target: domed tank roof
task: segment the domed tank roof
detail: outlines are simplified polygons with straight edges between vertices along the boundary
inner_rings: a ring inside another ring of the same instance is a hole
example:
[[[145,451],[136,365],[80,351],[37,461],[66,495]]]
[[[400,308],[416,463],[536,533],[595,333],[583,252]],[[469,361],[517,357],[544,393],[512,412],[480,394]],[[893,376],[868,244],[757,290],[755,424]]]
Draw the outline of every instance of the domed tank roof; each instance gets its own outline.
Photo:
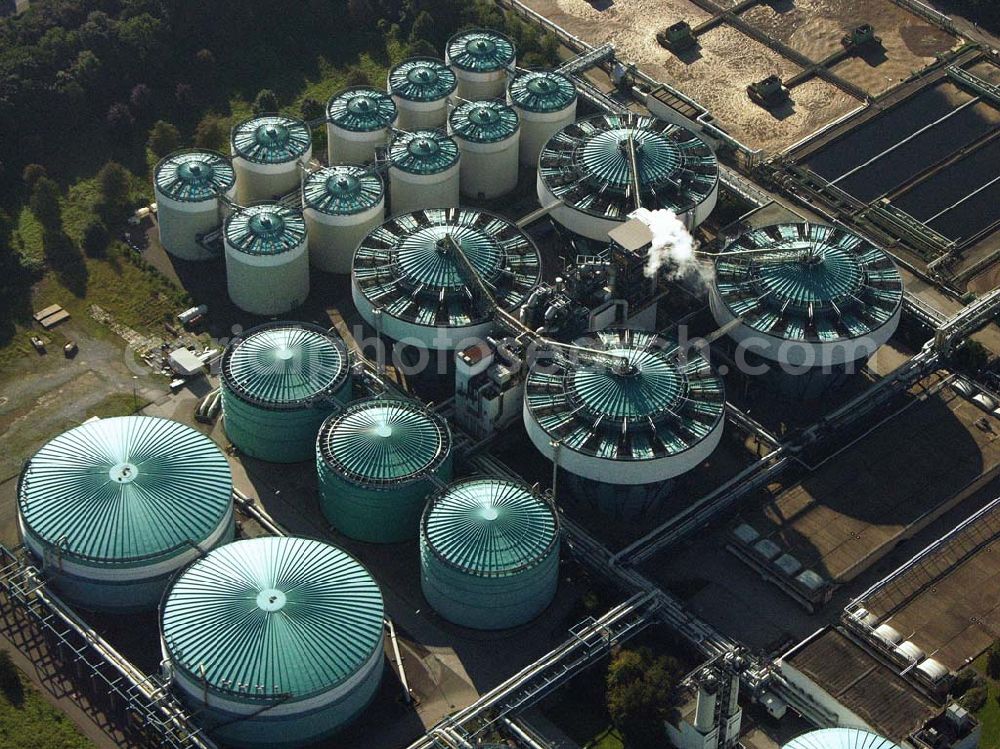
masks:
[[[249,255],[278,255],[296,248],[306,239],[306,224],[301,212],[277,203],[260,203],[236,210],[226,220],[224,226],[224,240],[236,250]]]
[[[581,344],[586,348],[606,352],[611,358],[605,362],[583,352],[571,358],[558,353],[540,360],[530,369],[525,388],[525,408],[549,437],[567,449],[608,460],[631,461],[654,460],[682,453],[712,434],[724,417],[725,397],[723,381],[712,373],[707,361],[694,351],[682,352],[679,346],[653,333],[629,330],[603,331]]]
[[[512,103],[523,110],[541,113],[559,111],[571,105],[578,97],[575,84],[568,76],[553,70],[531,71],[520,74],[512,80],[508,88],[508,92]]]
[[[356,132],[370,132],[380,130],[391,126],[397,118],[397,106],[388,93],[369,87],[350,87],[334,95],[328,102],[327,115],[329,122],[345,130]]]
[[[415,57],[407,59],[393,67],[388,76],[389,88],[392,94],[409,101],[420,102],[436,101],[445,98],[454,92],[457,86],[457,79],[453,71],[440,59],[428,57]]]
[[[861,237],[842,228],[819,224],[787,223],[767,226],[746,232],[731,242],[716,261],[716,288],[722,302],[734,317],[741,318],[743,325],[757,332],[788,340],[832,342],[866,336],[892,319],[902,304],[903,286],[899,271],[887,253]],[[765,250],[761,253],[745,253],[751,250]]]
[[[451,247],[450,241],[456,242],[498,304],[508,311],[521,305],[539,282],[541,275],[540,253],[527,234],[510,221],[483,211],[459,208],[455,209],[429,209],[391,218],[368,234],[360,243],[354,257],[353,274],[358,289],[372,304],[380,307],[387,314],[412,323],[433,326],[468,326],[489,320],[492,315],[490,306],[470,291],[469,281],[462,272],[461,261]]]
[[[323,168],[310,173],[305,179],[303,187],[304,206],[329,215],[348,215],[360,213],[378,205],[384,199],[384,185],[380,176],[375,172],[364,167],[352,165],[337,165]]]
[[[707,199],[718,186],[718,165],[715,155],[707,143],[690,130],[652,117],[632,114],[614,115],[606,114],[580,120],[561,129],[543,147],[539,161],[539,178],[552,193],[573,209],[603,218],[622,219],[636,208],[631,194],[632,168],[628,145],[630,140],[635,149],[642,204],[647,209],[669,209],[679,214],[692,209]]]
[[[460,158],[459,148],[454,139],[443,132],[434,130],[418,130],[412,132],[400,133],[392,139],[389,150],[389,160],[393,167],[407,173],[425,175],[443,172],[454,166]]]
[[[504,140],[516,134],[520,126],[518,114],[512,107],[500,101],[489,100],[485,101],[467,101],[454,108],[448,119],[453,133],[466,140],[479,143],[490,143]]]
[[[306,407],[313,401],[332,397],[349,375],[349,359],[346,347],[338,335],[312,324],[292,322],[275,322],[254,328],[235,339],[228,345],[223,355],[221,369],[222,382],[227,390],[248,403],[274,409],[296,409]]]
[[[156,165],[154,179],[156,186],[160,193],[175,200],[185,202],[194,202],[214,198],[219,194],[228,192],[235,184],[235,172],[228,158],[215,151],[200,149],[189,149],[175,152],[165,157]]]
[[[254,163],[265,164],[285,163],[300,158],[311,146],[311,133],[307,124],[303,120],[281,115],[263,115],[246,120],[238,124],[233,129],[231,139],[234,154]]]
[[[558,521],[553,507],[520,482],[495,478],[470,478],[455,483],[435,494],[428,503],[421,522],[421,530],[429,550],[445,564],[468,574],[483,577],[501,577],[511,575],[538,564],[554,547],[558,539]]]
[[[228,462],[214,442],[189,426],[167,419],[142,416],[104,418],[74,428],[49,441],[27,462],[18,487],[18,509],[26,532],[42,542],[59,548],[62,555],[92,562],[132,562],[189,550],[191,543],[200,543],[219,527],[231,507],[232,477]]]
[[[377,397],[352,403],[342,412],[334,415],[323,424],[318,437],[319,454],[329,468],[350,481],[363,485],[403,483],[432,473],[447,459],[451,445],[451,434],[446,420],[414,401]]]
[[[174,667],[213,692],[249,700],[265,698],[297,700],[325,692],[347,681],[364,666],[380,646],[383,630],[383,600],[378,585],[367,570],[345,551],[322,541],[285,537],[264,537],[232,542],[216,549],[184,570],[170,586],[161,609],[161,631],[165,649]]]
[[[862,729],[843,727],[836,727],[816,730],[805,733],[785,744],[781,749],[901,749],[894,742],[877,734]]]
[[[485,73],[503,70],[513,65],[516,55],[514,42],[508,37],[496,31],[483,29],[475,29],[458,33],[450,38],[446,46],[448,62],[459,69],[472,72]]]

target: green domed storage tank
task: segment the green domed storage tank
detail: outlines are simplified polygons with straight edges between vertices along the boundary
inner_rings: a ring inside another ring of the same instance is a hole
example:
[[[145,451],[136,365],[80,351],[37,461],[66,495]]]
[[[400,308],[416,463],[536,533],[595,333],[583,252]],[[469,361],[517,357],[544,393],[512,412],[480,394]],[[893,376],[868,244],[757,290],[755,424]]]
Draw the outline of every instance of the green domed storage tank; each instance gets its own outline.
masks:
[[[337,530],[352,538],[364,541],[386,543],[410,540],[417,537],[421,514],[429,495],[435,488],[432,476],[446,482],[451,478],[451,435],[446,419],[414,401],[378,397],[353,403],[342,412],[331,416],[321,427],[317,443],[317,465],[321,508],[324,514]]]
[[[85,609],[115,611],[154,609],[171,576],[203,553],[233,538],[232,476],[226,457],[210,439],[188,426],[167,419],[139,416],[106,418],[73,428],[47,443],[26,464],[18,484],[18,524],[25,545],[40,563],[41,570],[63,598]]]
[[[223,354],[221,369],[223,410],[226,433],[232,443],[243,453],[262,460],[283,463],[306,461],[313,456],[319,427],[328,416],[352,397],[348,352],[342,340],[334,333],[312,324],[296,322],[276,322],[254,328],[230,343]]]
[[[236,747],[298,747],[331,735],[355,718],[368,704],[378,690],[383,668],[383,600],[378,585],[367,570],[345,551],[321,541],[286,537],[265,537],[228,543],[192,564],[173,581],[160,608],[160,634],[165,673],[204,729],[219,742]]]
[[[531,621],[549,605],[557,589],[559,557],[559,532],[557,516],[553,507],[524,484],[504,479],[477,477],[456,482],[431,498],[421,519],[420,547],[421,555],[421,586],[425,597],[439,615],[458,625],[485,630],[510,628]]]

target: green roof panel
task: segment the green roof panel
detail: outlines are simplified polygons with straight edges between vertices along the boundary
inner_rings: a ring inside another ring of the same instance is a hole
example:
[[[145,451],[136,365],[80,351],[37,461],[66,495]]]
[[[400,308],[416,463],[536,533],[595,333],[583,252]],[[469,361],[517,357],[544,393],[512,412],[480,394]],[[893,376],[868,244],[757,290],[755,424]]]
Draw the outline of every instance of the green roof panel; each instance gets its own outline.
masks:
[[[231,141],[234,155],[241,157],[251,162],[262,164],[277,164],[289,162],[302,157],[311,146],[311,133],[307,124],[302,120],[280,115],[263,115],[246,120],[236,125],[232,130]]]
[[[261,203],[238,209],[227,218],[224,225],[225,241],[235,249],[249,255],[278,255],[297,248],[306,238],[306,224],[301,212],[277,203]]]
[[[480,73],[496,72],[507,69],[514,64],[516,55],[515,45],[510,38],[498,32],[484,29],[478,29],[457,33],[447,42],[446,49],[449,63],[462,70]]]
[[[246,699],[301,699],[328,691],[348,680],[370,660],[382,644],[384,606],[380,589],[368,571],[349,554],[325,542],[291,537],[266,537],[238,541],[219,547],[187,568],[169,588],[161,613],[162,638],[173,666],[215,693]]]
[[[502,102],[501,101],[464,102],[453,109],[449,117],[449,123],[453,133],[469,141],[480,143],[490,143],[503,140],[516,134],[520,126],[518,114],[513,108]]]
[[[369,132],[381,130],[391,126],[397,119],[397,106],[388,93],[369,87],[353,87],[339,92],[328,101],[327,116],[329,122],[345,130],[356,132]]]
[[[452,167],[459,161],[460,155],[458,146],[454,139],[441,131],[433,130],[419,130],[411,132],[400,133],[391,141],[389,152],[389,161],[393,167],[412,174],[426,175],[440,173]]]
[[[526,111],[542,113],[559,111],[568,107],[578,98],[575,83],[566,75],[552,70],[548,71],[530,71],[519,75],[509,84],[508,93],[513,104]]]
[[[163,194],[175,200],[185,202],[195,202],[214,198],[229,191],[235,184],[235,172],[229,160],[222,154],[212,150],[191,149],[172,153],[160,161],[156,166],[154,179],[157,189]]]
[[[392,94],[408,101],[421,102],[437,101],[451,95],[457,87],[457,79],[453,71],[440,59],[428,57],[415,57],[402,61],[390,71],[388,78],[389,88]]]
[[[350,165],[340,165],[322,168],[311,173],[306,177],[303,187],[304,206],[329,215],[348,215],[360,213],[378,205],[384,199],[384,186],[381,177],[375,172],[360,166]]]

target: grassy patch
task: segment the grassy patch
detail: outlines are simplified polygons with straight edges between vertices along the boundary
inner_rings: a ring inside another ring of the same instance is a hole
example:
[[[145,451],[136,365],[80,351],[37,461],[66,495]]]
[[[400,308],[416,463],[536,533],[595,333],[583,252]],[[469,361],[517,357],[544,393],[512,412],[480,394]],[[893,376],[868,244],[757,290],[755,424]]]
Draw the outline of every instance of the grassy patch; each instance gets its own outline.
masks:
[[[979,746],[985,749],[1000,749],[1000,682],[986,676],[986,668],[987,652],[983,654],[973,662],[973,668],[983,676],[986,681],[988,693],[987,698],[982,708],[975,713],[982,726],[982,734]]]
[[[17,675],[21,682],[20,698],[15,700],[18,704],[13,703],[6,692],[0,692],[0,747],[32,747],[36,749],[91,749],[94,745],[82,735],[64,714],[49,704],[26,677],[18,671]]]
[[[87,410],[86,419],[95,416],[99,418],[107,418],[132,415],[150,402],[139,397],[134,397],[132,393],[114,393]]]
[[[44,267],[45,261],[43,241],[43,230],[41,225],[28,208],[24,206],[19,213],[17,223],[12,235],[12,247],[19,256],[21,265],[32,273],[40,272]]]

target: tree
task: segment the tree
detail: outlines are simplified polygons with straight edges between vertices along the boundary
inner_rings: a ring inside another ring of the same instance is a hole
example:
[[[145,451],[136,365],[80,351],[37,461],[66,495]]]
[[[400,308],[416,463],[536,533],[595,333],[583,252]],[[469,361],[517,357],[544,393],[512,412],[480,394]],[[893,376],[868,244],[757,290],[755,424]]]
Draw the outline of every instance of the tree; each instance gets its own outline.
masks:
[[[424,39],[419,39],[410,44],[409,52],[411,56],[434,57],[437,55],[437,50],[431,43]]]
[[[990,648],[987,655],[986,670],[987,675],[993,679],[1000,679],[1000,642],[994,642]]]
[[[229,135],[229,128],[226,122],[218,116],[213,114],[209,114],[201,119],[195,129],[194,142],[197,147],[217,150],[221,150],[225,148]]]
[[[437,46],[439,42],[443,41],[441,38],[441,30],[429,12],[425,11],[421,11],[416,17],[411,27],[410,35],[409,39],[411,43],[415,43],[421,40],[425,41],[433,46]]]
[[[314,98],[307,98],[303,100],[301,107],[301,115],[304,120],[309,121],[315,120],[324,116],[324,107],[319,101]]]
[[[635,650],[622,649],[614,655],[609,665],[606,682],[607,686],[606,698],[608,711],[613,723],[621,731],[630,747],[658,747],[664,744],[664,721],[669,717],[672,704],[670,700],[680,673],[676,662],[665,656],[655,657],[647,647]]]
[[[100,192],[102,205],[113,211],[117,211],[125,207],[129,193],[129,174],[122,165],[114,161],[108,161],[97,174],[97,181]]]
[[[357,28],[367,28],[380,18],[371,0],[348,0],[347,5],[347,14],[353,25]]]
[[[15,706],[19,706],[23,703],[24,693],[20,675],[7,650],[2,650],[0,653],[0,689],[10,703]]]
[[[39,179],[47,176],[47,171],[43,165],[34,163],[25,166],[22,175],[23,182],[30,191]]]
[[[132,88],[130,94],[130,101],[131,109],[137,118],[149,113],[153,102],[153,92],[147,84],[143,83],[139,83]]]
[[[124,138],[128,135],[135,123],[135,119],[128,106],[123,103],[119,102],[112,105],[109,109],[106,116],[106,121],[113,135],[119,138]]]
[[[106,225],[99,219],[95,218],[85,227],[81,242],[81,248],[87,256],[92,258],[101,257],[105,254],[110,240],[110,234]]]
[[[177,127],[170,123],[162,120],[159,120],[154,124],[149,133],[147,144],[150,150],[157,156],[162,158],[178,148],[180,144],[180,133]]]
[[[183,108],[192,108],[196,103],[196,96],[193,88],[189,83],[179,82],[175,88],[175,99],[178,105]]]
[[[29,208],[45,229],[54,230],[59,228],[61,224],[60,190],[57,184],[50,178],[46,176],[42,176],[35,181],[29,201]]]
[[[277,111],[278,107],[278,103],[277,96],[273,90],[267,89],[262,89],[257,94],[252,105],[252,110],[255,115],[259,115],[265,113],[272,113]]]
[[[367,74],[363,69],[356,65],[352,65],[347,71],[345,81],[347,86],[351,87],[360,86],[370,86],[370,80]]]

